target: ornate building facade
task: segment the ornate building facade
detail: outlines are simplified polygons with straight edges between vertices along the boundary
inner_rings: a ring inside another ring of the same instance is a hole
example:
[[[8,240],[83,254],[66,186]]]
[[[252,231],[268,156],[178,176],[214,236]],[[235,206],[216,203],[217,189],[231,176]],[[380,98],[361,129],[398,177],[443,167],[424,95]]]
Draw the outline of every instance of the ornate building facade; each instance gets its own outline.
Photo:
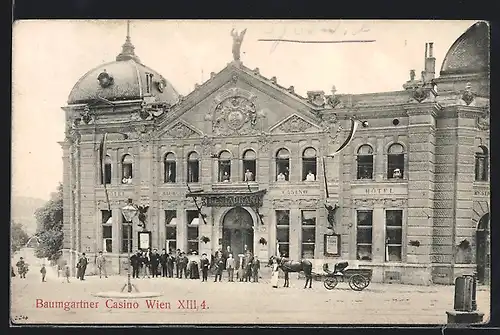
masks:
[[[439,74],[436,78],[432,43],[426,44],[425,68],[418,80],[413,70],[401,91],[352,95],[310,91],[305,98],[295,93],[293,87],[283,88],[274,77],[269,79],[260,74],[258,68],[248,69],[238,58],[243,35],[235,34],[234,60],[187,96],[180,96],[165,78],[140,62],[128,37],[116,61],[102,65],[86,73],[73,88],[65,108],[67,125],[66,138],[62,143],[64,167],[64,247],[69,250],[84,252],[91,257],[101,250],[106,253],[114,273],[123,273],[127,265],[127,251],[146,246],[211,254],[230,245],[235,255],[247,248],[264,260],[279,252],[293,259],[310,258],[319,269],[324,262],[348,261],[354,266],[374,268],[373,281],[425,284],[453,282],[456,276],[477,270],[482,281],[489,279],[489,36],[487,24],[477,23],[460,36],[446,56]],[[142,209],[144,226],[140,227],[136,218],[131,226],[124,219],[120,211],[130,197]],[[338,155],[331,155],[349,135],[352,118],[366,120],[369,126],[359,128],[348,146]],[[139,232],[151,237],[139,245]],[[74,262],[74,253],[64,255]]]

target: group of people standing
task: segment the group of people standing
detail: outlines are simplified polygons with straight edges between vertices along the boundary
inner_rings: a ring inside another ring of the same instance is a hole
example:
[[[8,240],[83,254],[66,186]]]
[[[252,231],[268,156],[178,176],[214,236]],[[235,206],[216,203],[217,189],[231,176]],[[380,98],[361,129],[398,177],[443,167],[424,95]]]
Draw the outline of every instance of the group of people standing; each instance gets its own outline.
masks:
[[[151,250],[150,248],[145,251],[138,250],[135,254],[130,257],[130,263],[132,267],[132,277],[135,278],[141,278],[160,277],[174,278],[174,269],[177,278],[182,278],[183,273],[187,279],[187,272],[188,258],[184,252],[182,252],[178,249],[176,253],[171,250],[167,253],[165,248],[160,255],[156,249]]]
[[[229,246],[225,251],[218,250],[209,259],[207,254],[203,253],[200,258],[194,250],[189,256],[178,248],[175,252],[171,250],[167,253],[166,249],[161,250],[163,251],[159,255],[157,249],[142,251],[140,250],[130,257],[130,262],[132,269],[132,278],[145,278],[158,277],[196,279],[200,279],[200,272],[203,283],[208,281],[208,275],[210,271],[215,275],[214,282],[221,282],[224,271],[227,271],[227,277],[229,282],[234,282],[234,277],[236,272],[236,279],[240,281],[251,282],[258,282],[259,278],[260,262],[257,256],[253,256],[251,252],[247,250],[244,254],[239,254],[237,259],[234,258]]]

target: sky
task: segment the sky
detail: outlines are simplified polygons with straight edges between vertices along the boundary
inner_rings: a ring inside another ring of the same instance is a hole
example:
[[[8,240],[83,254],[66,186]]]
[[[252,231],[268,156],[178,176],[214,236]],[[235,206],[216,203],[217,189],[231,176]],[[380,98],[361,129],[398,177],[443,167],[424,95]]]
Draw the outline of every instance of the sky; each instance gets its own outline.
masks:
[[[279,84],[284,87],[293,86],[298,94],[305,96],[307,91],[322,90],[329,95],[333,84],[340,95],[401,90],[403,85],[409,78],[409,70],[415,69],[418,77],[424,66],[425,43],[433,41],[437,76],[448,49],[475,21],[374,21],[332,20],[328,21],[306,20],[299,21],[221,20],[217,21],[201,20],[131,20],[130,35],[136,53],[144,64],[160,73],[183,95],[190,93],[196,83],[200,84],[210,78],[210,72],[220,72],[232,59],[232,45],[231,28],[239,31],[247,29],[241,49],[241,59],[244,65],[252,69],[258,67],[262,75],[268,78],[276,76]],[[58,142],[64,139],[65,122],[62,107],[66,105],[68,96],[75,83],[88,71],[102,64],[115,60],[125,40],[127,20],[34,20],[14,22],[13,31],[13,43],[12,192],[14,196],[34,197],[48,200],[62,178],[62,150]],[[258,41],[260,39],[323,40],[376,40],[370,43],[319,43],[313,44]]]

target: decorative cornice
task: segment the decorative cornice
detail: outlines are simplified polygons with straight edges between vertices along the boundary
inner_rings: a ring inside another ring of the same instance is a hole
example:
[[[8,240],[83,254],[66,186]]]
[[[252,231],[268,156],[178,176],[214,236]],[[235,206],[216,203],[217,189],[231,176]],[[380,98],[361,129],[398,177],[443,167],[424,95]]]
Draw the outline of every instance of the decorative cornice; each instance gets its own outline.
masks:
[[[375,199],[353,199],[352,201],[354,206],[363,207],[372,207],[377,204],[381,204],[385,206],[386,207],[406,207],[407,205],[408,200],[406,199],[383,198],[377,198]]]

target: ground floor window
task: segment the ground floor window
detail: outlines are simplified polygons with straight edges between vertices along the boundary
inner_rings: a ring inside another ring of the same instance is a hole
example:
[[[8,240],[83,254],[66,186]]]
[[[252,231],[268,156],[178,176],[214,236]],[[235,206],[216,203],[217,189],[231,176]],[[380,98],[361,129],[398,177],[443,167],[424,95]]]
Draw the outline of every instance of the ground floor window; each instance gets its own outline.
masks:
[[[373,218],[373,214],[372,210],[357,210],[357,238],[356,242],[357,254],[357,260],[372,260],[372,234]]]
[[[197,210],[187,210],[187,223],[188,221],[187,230],[187,251],[189,254],[195,251],[199,254],[199,214]]]
[[[133,241],[132,234],[132,226],[129,224],[123,224],[122,227],[122,252],[126,253],[127,252],[132,252],[132,239]]]
[[[391,262],[400,262],[402,259],[402,210],[386,210],[386,253],[385,260]]]
[[[101,210],[102,224],[102,248],[103,252],[112,252],[112,212],[108,210]]]
[[[276,210],[276,232],[278,247],[277,254],[281,255],[285,257],[289,257],[289,239],[290,219],[289,210]]]
[[[168,252],[177,250],[177,231],[176,227],[177,221],[177,217],[176,219],[177,214],[176,210],[166,210],[165,213],[166,236],[165,240],[166,245],[165,247]]]
[[[314,258],[315,246],[316,238],[315,240],[316,226],[316,210],[302,210],[301,213],[302,233],[301,256],[302,258],[306,258],[310,259]]]

